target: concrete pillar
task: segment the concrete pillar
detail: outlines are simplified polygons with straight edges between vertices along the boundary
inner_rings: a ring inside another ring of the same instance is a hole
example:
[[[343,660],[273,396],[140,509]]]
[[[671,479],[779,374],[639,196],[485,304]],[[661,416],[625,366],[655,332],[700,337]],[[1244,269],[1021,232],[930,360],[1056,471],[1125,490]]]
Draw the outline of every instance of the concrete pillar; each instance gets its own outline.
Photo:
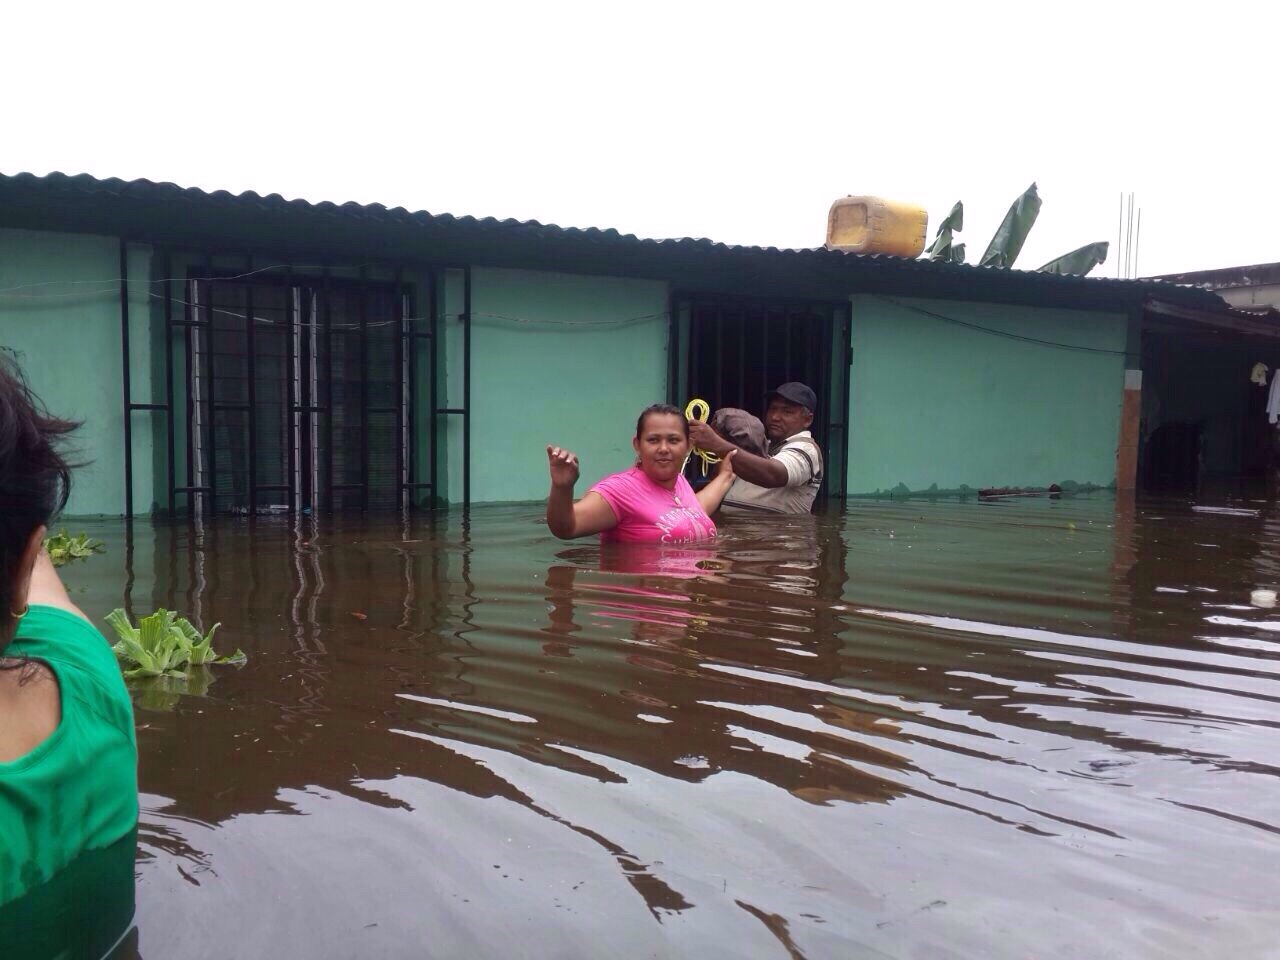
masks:
[[[1137,487],[1137,473],[1140,435],[1142,374],[1141,369],[1125,369],[1116,460],[1116,492],[1134,492]]]
[[[1127,327],[1124,376],[1117,448],[1115,485],[1118,494],[1132,495],[1137,490],[1137,480],[1141,424],[1142,372],[1141,368],[1143,308],[1138,305],[1130,310]]]

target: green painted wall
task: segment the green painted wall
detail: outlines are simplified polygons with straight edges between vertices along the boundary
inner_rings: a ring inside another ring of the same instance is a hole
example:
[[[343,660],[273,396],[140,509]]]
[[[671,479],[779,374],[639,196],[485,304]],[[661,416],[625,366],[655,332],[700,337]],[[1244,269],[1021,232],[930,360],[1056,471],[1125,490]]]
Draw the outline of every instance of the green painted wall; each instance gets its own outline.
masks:
[[[666,400],[667,286],[661,282],[476,268],[472,282],[472,502],[525,501],[545,498],[547,491],[546,444],[566,445],[578,454],[584,467],[579,492],[604,474],[628,467],[633,459],[630,443],[637,413],[648,404]],[[446,318],[450,363],[448,379],[450,402],[460,401],[460,337],[456,318]],[[455,503],[461,499],[460,438],[456,425],[450,434],[448,499]],[[460,309],[459,291],[451,291],[449,310]]]
[[[1126,323],[1122,315],[925,300],[903,303],[1012,335],[1089,347],[1102,353],[1061,349],[995,335],[926,316],[874,296],[852,297],[851,440],[849,491],[852,495],[1073,482],[1108,486],[1113,481]],[[567,444],[582,457],[585,485],[631,462],[630,440],[636,412],[666,395],[667,285],[663,282],[478,268],[473,273],[472,380],[472,501],[480,502],[541,500],[546,494],[545,443]],[[56,413],[85,420],[79,448],[90,465],[80,472],[70,513],[119,515],[124,509],[123,444],[118,246],[116,239],[0,229],[0,344],[17,354],[34,388]],[[159,279],[149,249],[130,251],[133,398],[158,402],[163,383],[158,307],[145,281]],[[462,406],[462,272],[443,273],[439,403]],[[165,478],[163,414],[134,415],[135,510],[150,511]],[[462,498],[461,418],[441,417],[441,498],[456,503]],[[419,293],[417,315],[429,316],[427,276],[412,276]],[[424,480],[429,416],[418,418]],[[422,382],[418,406],[425,407],[427,384]]]
[[[850,495],[959,490],[963,487],[1042,486],[1067,482],[1107,486],[1113,483],[1123,377],[1126,322],[1124,315],[945,301],[899,300],[902,306],[872,295],[851,297],[852,321]],[[1016,336],[1113,352],[1095,353],[1049,346],[992,334],[920,314],[908,306]]]
[[[118,241],[113,238],[2,229],[0,233],[0,344],[18,360],[31,386],[54,414],[85,421],[76,437],[78,458],[89,463],[76,474],[68,515],[122,514],[124,510],[123,413]],[[144,281],[131,286],[132,373],[135,401],[150,400],[152,366],[148,286]],[[148,413],[135,418],[135,505],[142,512],[152,504],[152,444]],[[146,248],[130,248],[129,275],[144,280],[149,277],[150,253]]]

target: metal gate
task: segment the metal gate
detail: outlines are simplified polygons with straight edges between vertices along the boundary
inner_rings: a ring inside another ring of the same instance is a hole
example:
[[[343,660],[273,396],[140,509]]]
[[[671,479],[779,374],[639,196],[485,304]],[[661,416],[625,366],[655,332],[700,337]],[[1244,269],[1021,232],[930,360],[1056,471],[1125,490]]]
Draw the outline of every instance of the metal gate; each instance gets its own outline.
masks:
[[[688,294],[673,298],[669,348],[670,401],[679,405],[694,396],[707,400],[713,408],[740,407],[762,416],[766,392],[787,381],[801,381],[812,387],[819,400],[812,430],[824,453],[826,468],[822,496],[843,497],[846,491],[848,440],[850,317],[848,303],[776,301],[766,299]]]
[[[125,403],[126,515],[133,516],[133,417],[142,412],[165,414],[167,437],[152,446],[167,449],[168,512],[260,514],[403,508],[436,494],[437,419],[445,414],[462,416],[464,463],[469,459],[469,404],[441,409],[437,395],[440,270],[423,268],[429,287],[421,301],[426,316],[417,315],[420,300],[401,267],[380,270],[295,269],[245,257],[243,269],[230,269],[207,254],[196,265],[180,251],[160,250],[154,259],[160,279],[149,281],[150,297],[159,302],[165,393],[164,402],[134,402],[131,385],[128,246],[121,242],[121,313]],[[465,382],[469,394],[470,270],[463,269],[465,298],[462,314]],[[186,262],[179,277],[173,275],[174,259]]]

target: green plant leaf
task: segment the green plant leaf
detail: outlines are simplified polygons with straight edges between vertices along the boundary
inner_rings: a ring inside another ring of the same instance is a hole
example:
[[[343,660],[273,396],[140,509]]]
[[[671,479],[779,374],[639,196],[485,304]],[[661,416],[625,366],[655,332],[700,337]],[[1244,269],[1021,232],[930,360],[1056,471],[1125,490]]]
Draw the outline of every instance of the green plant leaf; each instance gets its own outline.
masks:
[[[1042,203],[1034,182],[1012,205],[979,262],[980,266],[1012,267],[1021,251],[1027,236],[1037,220]]]
[[[44,547],[55,567],[59,567],[74,560],[83,559],[103,550],[104,546],[100,541],[94,540],[82,533],[70,538],[64,529],[44,540]]]
[[[107,615],[105,620],[122,640],[127,639],[137,640],[138,631],[129,621],[125,611],[121,608],[117,608]]]
[[[197,665],[218,662],[217,656],[211,647],[212,639],[220,624],[215,624],[203,638],[187,621],[181,620],[179,625],[184,627],[184,633],[194,641],[190,653],[190,663]]]
[[[1101,241],[1088,244],[1055,259],[1040,267],[1037,272],[1066,275],[1085,276],[1097,266],[1106,262],[1109,249],[1109,242]]]
[[[924,253],[930,261],[955,262],[963,262],[963,244],[959,244],[960,260],[956,261],[954,253],[956,246],[953,242],[954,234],[960,232],[963,227],[963,203],[958,201],[945,219],[940,223],[933,242]]]
[[[211,662],[221,665],[231,665],[240,666],[247,663],[247,657],[242,650],[237,649],[234,653],[217,659]]]
[[[139,620],[135,629],[122,609],[115,610],[105,618],[120,639],[111,649],[122,662],[125,678],[140,684],[166,682],[163,693],[153,690],[143,693],[143,697],[168,704],[164,709],[169,709],[181,693],[203,694],[212,680],[205,664],[240,665],[248,661],[241,649],[227,657],[218,657],[212,647],[212,640],[220,624],[215,624],[204,637],[187,619],[161,607],[150,615]]]

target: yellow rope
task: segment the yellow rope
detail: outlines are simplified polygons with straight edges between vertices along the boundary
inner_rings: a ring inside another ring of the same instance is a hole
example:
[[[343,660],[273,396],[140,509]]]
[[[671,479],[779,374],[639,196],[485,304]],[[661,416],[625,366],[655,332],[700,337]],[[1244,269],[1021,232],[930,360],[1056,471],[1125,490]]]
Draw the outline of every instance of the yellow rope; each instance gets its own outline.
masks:
[[[689,401],[685,409],[685,416],[688,421],[706,423],[710,417],[711,409],[708,403],[704,400],[696,398]],[[692,455],[696,456],[702,461],[701,472],[703,477],[708,476],[710,466],[720,462],[721,458],[717,455],[696,447],[692,451]]]

